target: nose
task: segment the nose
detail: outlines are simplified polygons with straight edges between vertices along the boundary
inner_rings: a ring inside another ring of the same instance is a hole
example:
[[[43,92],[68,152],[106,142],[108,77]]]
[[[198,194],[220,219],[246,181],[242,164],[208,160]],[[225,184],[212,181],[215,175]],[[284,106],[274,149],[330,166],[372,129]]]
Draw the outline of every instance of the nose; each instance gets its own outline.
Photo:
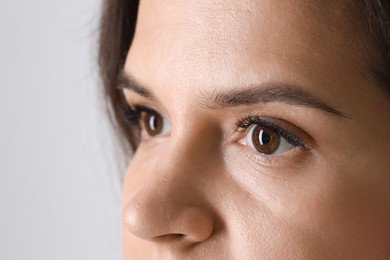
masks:
[[[213,219],[210,213],[198,206],[184,206],[179,211],[177,206],[171,207],[157,203],[155,205],[151,204],[145,204],[141,206],[128,204],[124,210],[124,222],[127,228],[131,233],[139,238],[157,243],[168,244],[177,244],[181,246],[186,246],[207,240],[213,232]]]
[[[172,144],[169,148],[157,153],[158,159],[148,163],[142,162],[134,164],[143,164],[130,171],[126,174],[130,177],[134,171],[138,171],[137,175],[142,174],[136,188],[128,191],[127,196],[124,192],[123,223],[128,231],[133,235],[142,239],[161,244],[174,244],[184,247],[207,240],[213,234],[215,223],[215,216],[204,189],[207,185],[209,169],[207,162],[211,157],[207,153],[215,154],[213,143],[203,139],[202,144],[194,145],[177,140],[176,144]]]

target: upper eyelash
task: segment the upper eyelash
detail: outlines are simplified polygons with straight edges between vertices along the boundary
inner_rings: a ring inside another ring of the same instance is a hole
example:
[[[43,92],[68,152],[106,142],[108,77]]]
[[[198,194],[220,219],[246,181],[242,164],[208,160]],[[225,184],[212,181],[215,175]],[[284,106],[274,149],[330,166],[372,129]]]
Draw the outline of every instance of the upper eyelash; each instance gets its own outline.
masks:
[[[125,123],[131,126],[138,126],[142,111],[143,112],[149,112],[154,111],[154,110],[147,107],[138,105],[134,107],[135,109],[132,108],[127,104],[123,106],[120,111],[120,115]]]
[[[277,133],[280,136],[286,139],[287,142],[292,145],[298,147],[303,150],[311,150],[305,145],[304,140],[282,127],[276,123],[270,120],[264,119],[259,116],[255,115],[248,115],[243,118],[239,119],[238,119],[236,123],[237,127],[237,131],[241,132],[245,132],[250,126],[254,125],[266,127]]]

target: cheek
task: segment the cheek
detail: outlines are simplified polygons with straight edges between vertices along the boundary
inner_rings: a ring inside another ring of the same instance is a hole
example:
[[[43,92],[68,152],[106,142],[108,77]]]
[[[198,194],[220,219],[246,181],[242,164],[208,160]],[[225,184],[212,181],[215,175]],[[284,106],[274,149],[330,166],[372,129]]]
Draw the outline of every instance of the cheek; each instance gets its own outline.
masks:
[[[227,168],[229,173],[234,180],[236,186],[230,196],[225,196],[227,203],[233,202],[234,207],[230,206],[231,211],[226,211],[226,215],[230,214],[228,221],[232,221],[230,226],[234,231],[234,238],[245,232],[250,241],[245,246],[261,245],[262,251],[280,256],[286,253],[296,255],[298,259],[306,255],[309,259],[330,258],[361,255],[369,259],[388,248],[386,244],[390,239],[390,209],[388,199],[389,194],[388,189],[382,188],[386,185],[373,185],[362,184],[358,176],[365,176],[364,168],[360,172],[349,168],[347,163],[333,165],[323,161],[314,155],[309,159],[300,161],[301,165],[290,164],[289,168],[263,168],[244,157],[233,153],[228,156]]]
[[[325,205],[327,207],[319,207],[318,214],[317,229],[322,230],[327,230],[324,237],[328,241],[330,246],[342,248],[346,255],[360,255],[364,259],[376,259],[378,252],[383,252],[387,250],[387,254],[390,253],[388,245],[390,238],[390,220],[389,190],[382,185],[378,185],[376,180],[370,183],[362,181],[368,173],[365,167],[359,169],[353,168],[349,168],[347,163],[344,166],[340,165],[332,171],[328,169],[327,173],[332,175],[328,181],[327,193],[322,194],[321,204],[319,206]],[[375,172],[371,172],[373,179],[376,179]]]
[[[320,244],[322,251],[327,252],[331,258],[343,257],[352,258],[358,255],[365,259],[376,259],[378,253],[388,249],[390,221],[388,202],[386,204],[381,190],[374,190],[361,185],[360,181],[352,178],[364,174],[360,172],[350,172],[346,166],[337,168],[319,164],[310,173],[311,175],[305,185],[299,185],[297,189],[293,189],[288,199],[283,199],[283,210],[281,214],[286,222],[304,231],[311,236],[307,237],[309,241],[313,239]]]

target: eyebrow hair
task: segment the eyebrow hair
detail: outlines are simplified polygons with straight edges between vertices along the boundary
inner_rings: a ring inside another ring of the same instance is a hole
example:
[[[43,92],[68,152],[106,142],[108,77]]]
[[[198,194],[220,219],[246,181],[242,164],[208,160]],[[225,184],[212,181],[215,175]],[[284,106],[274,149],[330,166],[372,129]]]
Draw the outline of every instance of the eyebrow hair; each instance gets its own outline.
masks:
[[[261,103],[279,102],[296,106],[300,106],[318,109],[339,116],[349,118],[342,112],[321,100],[300,89],[299,87],[290,84],[280,83],[263,83],[263,84],[254,86],[241,90],[234,90],[224,93],[215,94],[212,98],[214,103],[223,107],[231,107]]]
[[[117,88],[121,89],[126,89],[131,90],[140,95],[146,98],[154,99],[154,97],[152,93],[146,88],[141,85],[131,74],[127,73],[123,70],[119,74],[117,82]]]
[[[247,105],[251,105],[259,103],[267,103],[278,102],[296,106],[300,106],[317,109],[342,117],[349,118],[347,115],[321,100],[305,92],[298,87],[290,84],[280,83],[262,83],[264,84],[257,85],[247,88],[238,90],[236,89],[223,93],[217,93],[214,91],[210,96],[211,103],[220,107],[234,107]],[[154,95],[149,90],[143,86],[130,74],[123,71],[119,74],[118,83],[118,89],[128,89],[146,98],[155,99]],[[213,109],[216,106],[206,106]]]

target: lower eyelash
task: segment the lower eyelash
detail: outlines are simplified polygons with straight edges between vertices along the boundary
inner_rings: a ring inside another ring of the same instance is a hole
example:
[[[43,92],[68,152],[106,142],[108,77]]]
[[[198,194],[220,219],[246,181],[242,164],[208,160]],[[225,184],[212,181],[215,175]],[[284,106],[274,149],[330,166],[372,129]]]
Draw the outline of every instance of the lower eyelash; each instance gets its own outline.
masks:
[[[306,147],[303,140],[296,135],[287,130],[276,123],[270,120],[264,119],[256,115],[249,115],[241,119],[237,120],[236,124],[237,126],[237,131],[241,132],[245,132],[250,126],[255,125],[259,126],[266,127],[277,133],[281,137],[285,138],[288,143],[303,150],[310,150],[310,149]]]

